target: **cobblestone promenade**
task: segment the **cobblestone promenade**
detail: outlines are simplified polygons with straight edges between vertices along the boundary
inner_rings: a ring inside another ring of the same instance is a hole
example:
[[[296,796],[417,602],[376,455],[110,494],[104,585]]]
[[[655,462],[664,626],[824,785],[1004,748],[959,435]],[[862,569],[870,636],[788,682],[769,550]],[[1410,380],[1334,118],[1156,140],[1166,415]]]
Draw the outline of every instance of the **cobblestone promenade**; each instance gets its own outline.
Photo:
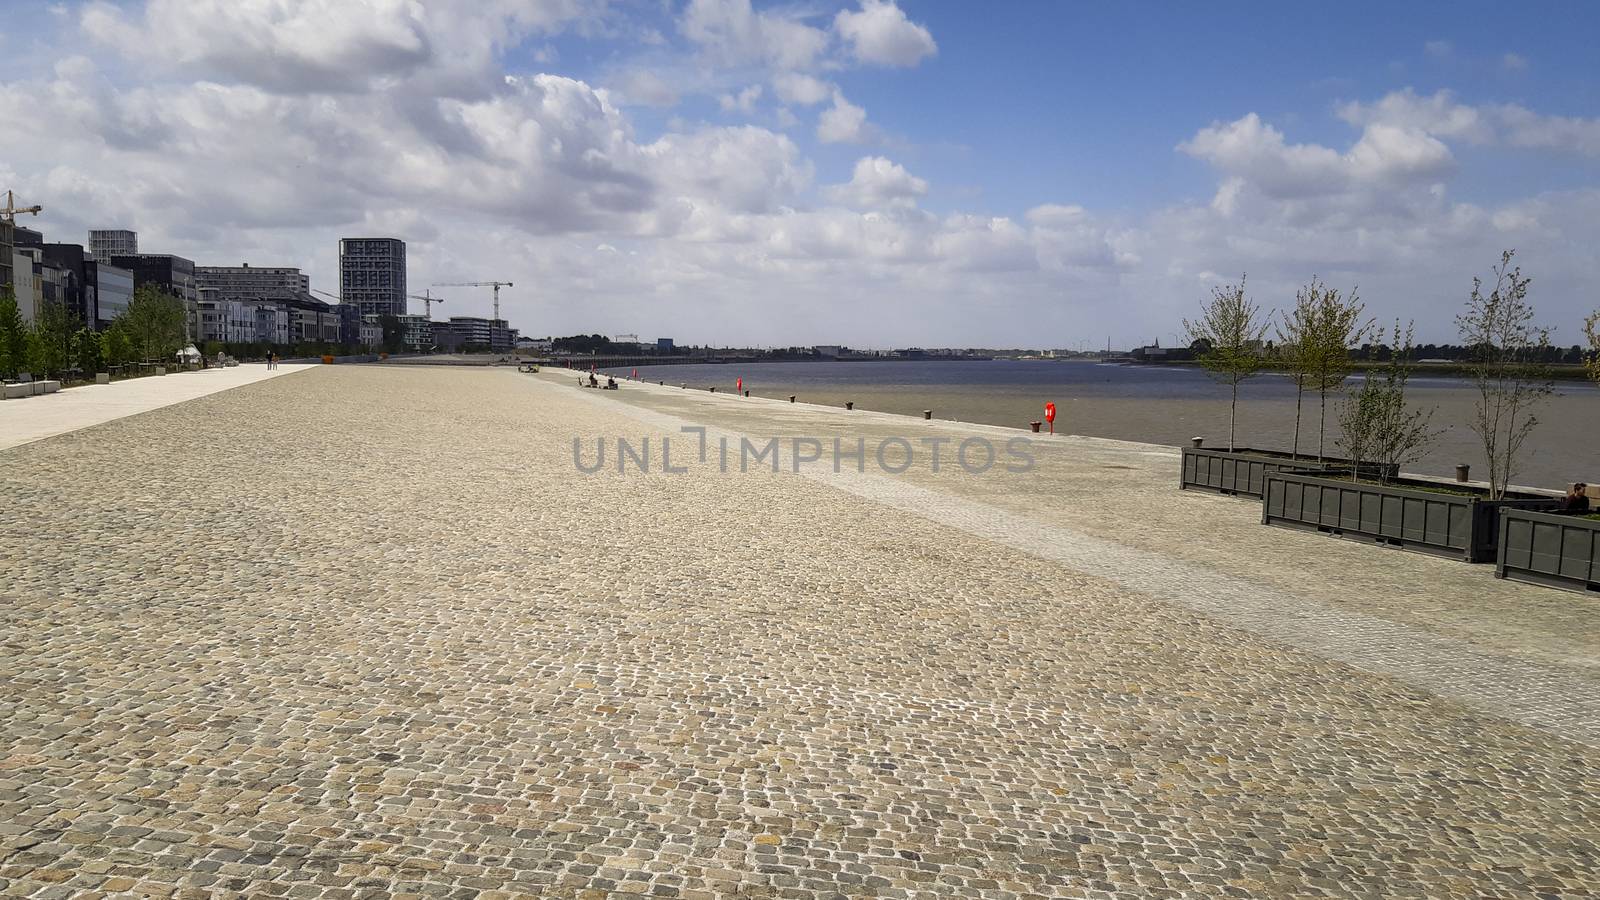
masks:
[[[580,392],[560,376],[392,367],[319,367],[0,452],[0,896],[567,897],[1586,897],[1600,884],[1600,762],[1583,693],[1600,667],[1600,606],[1588,597],[1497,583],[1481,568],[1254,526],[1240,501],[1178,494],[1173,456],[1133,445],[1064,441],[1043,450],[1033,480],[923,472],[841,479],[698,464],[685,420],[747,434],[850,434],[951,426],[663,391]],[[651,438],[656,470],[663,434],[686,474],[577,473],[572,439]],[[1195,530],[1185,544],[1137,527],[1140,507],[1188,510]],[[1533,679],[1540,710],[1518,711],[1513,677],[1480,677],[1483,666]],[[1445,651],[1459,646],[1473,662],[1451,669]],[[1107,504],[1107,485],[1142,500]],[[1511,693],[1475,703],[1477,688]]]

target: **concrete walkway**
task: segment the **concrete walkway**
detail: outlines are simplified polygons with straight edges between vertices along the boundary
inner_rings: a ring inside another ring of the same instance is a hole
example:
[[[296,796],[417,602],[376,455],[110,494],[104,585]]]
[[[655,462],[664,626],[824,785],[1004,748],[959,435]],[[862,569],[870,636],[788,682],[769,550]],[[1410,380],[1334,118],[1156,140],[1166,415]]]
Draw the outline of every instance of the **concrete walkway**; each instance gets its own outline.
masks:
[[[257,363],[230,368],[204,370],[120,381],[107,385],[85,385],[38,397],[0,402],[0,449],[5,449],[190,400],[233,388],[307,369],[313,365],[284,365],[270,372],[265,365]]]

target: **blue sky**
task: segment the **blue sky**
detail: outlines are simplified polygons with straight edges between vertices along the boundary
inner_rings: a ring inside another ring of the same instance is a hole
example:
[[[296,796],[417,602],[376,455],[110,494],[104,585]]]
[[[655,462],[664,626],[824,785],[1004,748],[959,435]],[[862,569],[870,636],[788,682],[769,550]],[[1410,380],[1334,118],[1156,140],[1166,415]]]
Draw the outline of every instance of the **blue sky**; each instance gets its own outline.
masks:
[[[330,288],[338,236],[382,232],[409,240],[413,283],[508,276],[538,288],[505,299],[527,332],[625,332],[718,342],[1069,346],[1109,332],[1122,344],[1170,333],[1215,283],[1247,271],[1264,306],[1283,307],[1312,273],[1361,289],[1375,312],[1415,318],[1425,339],[1449,340],[1454,309],[1503,247],[1514,247],[1535,279],[1534,299],[1565,340],[1600,299],[1595,227],[1600,208],[1600,7],[1588,4],[1167,4],[851,2],[752,5],[746,0],[580,4],[556,0],[349,0],[207,0],[66,4],[21,0],[0,40],[13,63],[0,78],[0,113],[41,124],[0,134],[0,178],[48,207],[40,225],[66,241],[97,223],[138,227],[144,243],[210,261],[298,264]]]

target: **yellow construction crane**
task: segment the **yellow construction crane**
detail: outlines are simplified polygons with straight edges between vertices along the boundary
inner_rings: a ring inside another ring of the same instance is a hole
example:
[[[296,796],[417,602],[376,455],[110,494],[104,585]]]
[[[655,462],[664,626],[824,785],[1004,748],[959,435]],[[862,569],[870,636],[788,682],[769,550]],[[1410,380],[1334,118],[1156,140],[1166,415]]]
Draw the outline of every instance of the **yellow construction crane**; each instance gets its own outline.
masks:
[[[15,206],[14,193],[8,189],[6,193],[7,202],[5,207],[0,210],[0,216],[14,225],[16,214],[32,214],[36,216],[42,211],[42,206],[38,205],[20,208]]]
[[[489,286],[493,287],[494,319],[500,321],[499,294],[501,287],[513,287],[514,283],[507,281],[479,281],[477,282],[455,283],[437,283],[432,286]]]
[[[425,305],[425,319],[431,320],[431,305],[434,303],[441,303],[445,302],[443,298],[432,297],[430,290],[425,290],[423,295],[408,295],[408,299],[419,299],[424,301]]]

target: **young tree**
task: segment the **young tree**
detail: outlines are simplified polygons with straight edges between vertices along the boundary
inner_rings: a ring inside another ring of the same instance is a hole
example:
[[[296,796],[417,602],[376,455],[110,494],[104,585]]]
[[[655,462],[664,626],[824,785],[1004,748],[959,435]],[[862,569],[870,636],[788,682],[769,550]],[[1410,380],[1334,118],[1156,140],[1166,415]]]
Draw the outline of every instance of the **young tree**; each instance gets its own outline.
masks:
[[[1300,438],[1304,392],[1312,382],[1312,373],[1315,367],[1314,355],[1317,351],[1318,297],[1325,288],[1314,274],[1311,282],[1297,291],[1294,306],[1276,326],[1279,356],[1284,362],[1296,391],[1295,423],[1291,456],[1297,459]]]
[[[79,329],[75,341],[77,366],[86,378],[101,371],[104,367],[104,347],[102,335],[88,328]]]
[[[1210,347],[1198,359],[1214,378],[1230,387],[1229,450],[1234,449],[1238,392],[1241,383],[1259,373],[1262,365],[1261,343],[1270,325],[1270,316],[1262,316],[1259,307],[1247,299],[1245,292],[1245,279],[1243,275],[1238,285],[1226,285],[1213,288],[1211,301],[1202,303],[1202,317],[1197,321],[1184,320],[1184,327],[1192,342],[1205,341]]]
[[[27,325],[22,318],[12,285],[3,283],[0,287],[0,376],[13,376],[25,367]]]
[[[119,318],[104,334],[103,343],[104,354],[107,364],[114,366],[122,366],[132,361],[132,347],[125,328]]]
[[[39,344],[34,362],[36,378],[63,374],[73,362],[72,339],[79,326],[76,316],[60,301],[47,301],[42,306],[33,332]]]
[[[403,323],[398,317],[390,314],[382,314],[379,319],[382,336],[382,349],[389,354],[399,354],[405,349]]]
[[[143,360],[158,359],[170,363],[175,353],[182,348],[187,338],[187,314],[181,301],[151,285],[143,285],[136,289],[127,309],[117,320],[123,326],[136,354]]]
[[[1388,360],[1382,368],[1369,370],[1354,395],[1346,400],[1340,412],[1341,445],[1354,464],[1351,475],[1353,481],[1362,475],[1362,463],[1376,464],[1380,482],[1387,482],[1390,470],[1418,460],[1435,441],[1439,432],[1431,426],[1434,409],[1410,409],[1405,394],[1414,355],[1413,326],[1409,323],[1403,330],[1397,321],[1390,337]],[[1373,337],[1381,346],[1385,341],[1380,329]]]
[[[1471,352],[1470,369],[1479,394],[1471,427],[1481,438],[1489,465],[1491,498],[1501,499],[1514,473],[1523,443],[1539,422],[1535,410],[1554,391],[1548,368],[1538,360],[1548,346],[1549,329],[1533,325],[1534,310],[1526,299],[1531,279],[1520,276],[1520,267],[1512,267],[1513,251],[1508,249],[1493,269],[1494,285],[1486,296],[1482,291],[1483,281],[1475,276],[1465,312],[1457,316],[1458,331]]]
[[[1364,307],[1355,288],[1345,297],[1336,289],[1325,288],[1317,298],[1317,312],[1314,318],[1314,351],[1310,355],[1310,384],[1319,397],[1318,461],[1325,457],[1327,398],[1341,389],[1353,370],[1350,351],[1374,331],[1374,319],[1363,319]]]
[[[1591,379],[1600,384],[1600,310],[1589,316],[1585,321],[1583,328],[1589,346],[1584,357],[1584,362]]]

